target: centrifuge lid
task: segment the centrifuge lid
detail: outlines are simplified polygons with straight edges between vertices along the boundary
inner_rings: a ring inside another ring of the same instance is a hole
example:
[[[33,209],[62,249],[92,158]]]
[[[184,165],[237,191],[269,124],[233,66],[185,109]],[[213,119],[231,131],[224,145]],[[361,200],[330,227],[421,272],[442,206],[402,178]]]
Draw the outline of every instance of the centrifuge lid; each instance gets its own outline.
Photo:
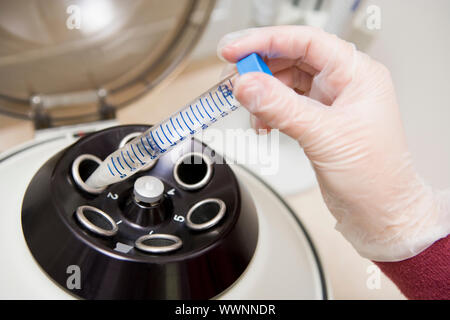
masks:
[[[53,122],[81,122],[97,120],[99,105],[121,108],[151,89],[178,69],[199,38],[207,22],[216,1],[206,0],[134,0],[130,1],[114,0],[69,0],[62,1],[42,0],[36,1],[21,0],[17,1],[1,1],[0,9],[0,113],[27,119],[34,119],[37,111],[49,114]]]

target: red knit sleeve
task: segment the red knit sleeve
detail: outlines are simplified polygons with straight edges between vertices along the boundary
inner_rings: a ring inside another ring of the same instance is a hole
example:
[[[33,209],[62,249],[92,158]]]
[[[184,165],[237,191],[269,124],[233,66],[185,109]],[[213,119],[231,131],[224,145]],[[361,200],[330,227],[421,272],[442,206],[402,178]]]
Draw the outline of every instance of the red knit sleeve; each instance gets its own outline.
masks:
[[[450,236],[437,241],[430,247],[416,256],[399,262],[374,262],[397,286],[404,295],[409,299],[441,299],[450,300]]]

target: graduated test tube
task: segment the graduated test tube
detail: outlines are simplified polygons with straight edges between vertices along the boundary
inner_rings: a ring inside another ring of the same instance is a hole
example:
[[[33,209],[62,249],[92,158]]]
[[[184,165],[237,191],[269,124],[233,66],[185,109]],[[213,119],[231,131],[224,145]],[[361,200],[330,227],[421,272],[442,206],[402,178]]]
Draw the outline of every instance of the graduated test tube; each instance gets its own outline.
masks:
[[[125,145],[108,156],[86,181],[86,184],[93,188],[100,188],[124,180],[137,172],[149,162],[154,161],[182,141],[199,131],[207,128],[214,123],[225,117],[240,106],[233,94],[233,78],[239,74],[241,75],[250,72],[263,72],[272,75],[269,69],[259,55],[254,53],[240,60],[236,65],[238,72],[225,78],[167,119],[155,125]]]

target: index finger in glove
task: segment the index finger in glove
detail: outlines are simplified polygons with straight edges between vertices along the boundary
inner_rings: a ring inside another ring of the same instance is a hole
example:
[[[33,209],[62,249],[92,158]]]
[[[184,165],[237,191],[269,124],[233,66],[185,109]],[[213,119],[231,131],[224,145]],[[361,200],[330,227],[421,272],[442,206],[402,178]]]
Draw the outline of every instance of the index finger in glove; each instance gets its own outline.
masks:
[[[252,28],[225,35],[220,41],[218,45],[218,54],[225,59],[234,63],[253,52],[257,52],[261,55],[270,58],[286,58],[300,61],[309,65],[316,70],[321,71],[326,67],[330,57],[330,53],[334,52],[338,48],[343,53],[338,56],[337,66],[346,62],[353,57],[353,48],[351,44],[331,34],[326,33],[320,29],[308,26],[276,26],[274,27]]]
[[[332,101],[353,78],[355,55],[355,49],[353,45],[331,34],[326,33],[320,29],[307,26],[278,26],[274,27],[254,28],[225,35],[218,45],[218,55],[231,62],[235,62],[255,51],[265,57],[269,66],[277,70],[270,69],[274,72],[294,66],[311,74],[319,76],[316,83],[320,90],[314,90],[319,101],[325,96]]]

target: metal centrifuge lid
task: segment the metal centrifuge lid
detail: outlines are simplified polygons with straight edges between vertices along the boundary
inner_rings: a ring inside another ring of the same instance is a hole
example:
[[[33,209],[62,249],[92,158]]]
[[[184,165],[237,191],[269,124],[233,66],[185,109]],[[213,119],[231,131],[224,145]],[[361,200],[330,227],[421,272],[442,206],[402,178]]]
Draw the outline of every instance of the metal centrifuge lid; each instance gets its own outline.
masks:
[[[157,85],[175,71],[185,59],[196,43],[207,23],[215,1],[205,0],[72,0],[68,1],[36,0],[18,0],[14,1],[1,1],[0,7],[0,113],[26,119],[35,119],[38,113],[47,116],[53,125],[99,120],[99,106],[108,106],[112,110],[123,107]]]

